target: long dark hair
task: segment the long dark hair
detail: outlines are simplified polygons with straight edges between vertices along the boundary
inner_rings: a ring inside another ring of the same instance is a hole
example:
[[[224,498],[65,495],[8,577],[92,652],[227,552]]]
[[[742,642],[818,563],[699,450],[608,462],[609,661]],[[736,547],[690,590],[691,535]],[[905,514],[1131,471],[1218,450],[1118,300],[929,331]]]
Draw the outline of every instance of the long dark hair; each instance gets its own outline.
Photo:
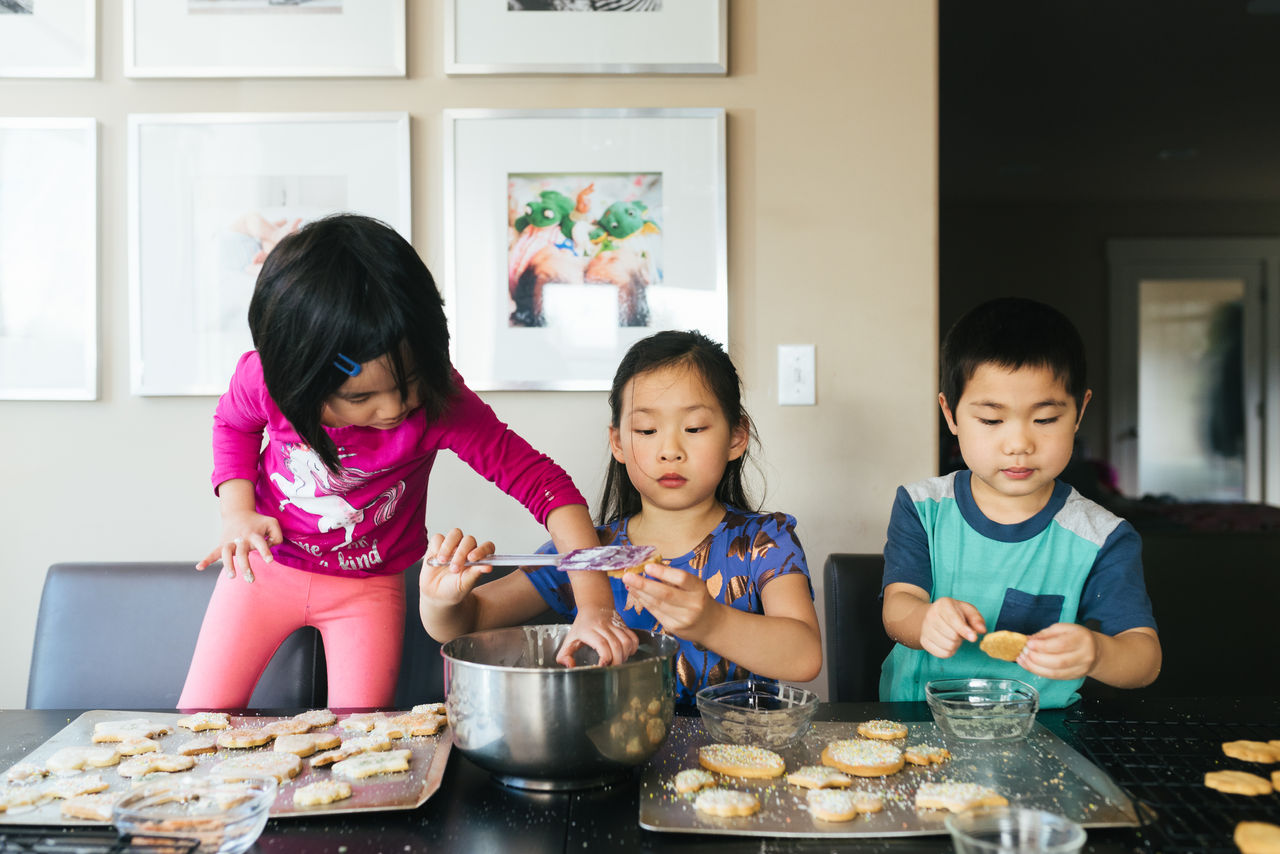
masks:
[[[251,300],[248,319],[269,394],[302,439],[310,445],[332,472],[341,469],[336,446],[320,425],[324,403],[350,376],[336,365],[340,356],[360,364],[385,357],[402,396],[408,398],[409,382],[416,383],[428,421],[442,415],[455,391],[448,349],[449,335],[441,297],[431,274],[410,244],[387,224],[365,216],[339,214],[315,221],[283,239],[265,259]]]
[[[753,425],[741,402],[741,381],[733,362],[718,343],[697,331],[663,331],[636,342],[622,358],[614,377],[609,397],[612,427],[619,428],[625,388],[638,375],[673,366],[685,366],[698,373],[718,402],[732,430],[744,428],[748,431],[748,449],[737,459],[729,461],[716,489],[715,496],[719,502],[744,510],[756,510],[743,478],[743,468],[756,437]],[[641,511],[641,496],[627,475],[625,465],[610,456],[598,515],[599,523],[606,524]]]

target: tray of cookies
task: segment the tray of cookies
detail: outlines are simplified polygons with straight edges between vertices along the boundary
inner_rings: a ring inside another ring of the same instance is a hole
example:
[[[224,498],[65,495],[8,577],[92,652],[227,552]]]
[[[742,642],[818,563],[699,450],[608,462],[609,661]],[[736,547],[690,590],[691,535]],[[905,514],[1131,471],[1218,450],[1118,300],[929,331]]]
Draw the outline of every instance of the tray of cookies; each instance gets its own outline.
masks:
[[[979,805],[1008,803],[1055,812],[1087,827],[1139,826],[1135,805],[1103,771],[1038,723],[1025,740],[994,742],[946,740],[933,722],[815,722],[801,742],[783,750],[715,743],[696,718],[675,718],[667,741],[644,769],[640,788],[639,825],[653,831],[784,837],[860,837],[945,834],[945,814]]]
[[[280,783],[269,816],[287,819],[317,813],[347,813],[417,808],[438,789],[451,746],[443,704],[427,704],[406,712],[335,714],[328,710],[313,710],[289,717],[231,715],[217,712],[190,714],[98,710],[85,712],[6,771],[0,794],[0,825],[76,825],[109,823],[112,804],[135,786],[190,776],[208,776],[231,782],[255,776],[274,776]]]

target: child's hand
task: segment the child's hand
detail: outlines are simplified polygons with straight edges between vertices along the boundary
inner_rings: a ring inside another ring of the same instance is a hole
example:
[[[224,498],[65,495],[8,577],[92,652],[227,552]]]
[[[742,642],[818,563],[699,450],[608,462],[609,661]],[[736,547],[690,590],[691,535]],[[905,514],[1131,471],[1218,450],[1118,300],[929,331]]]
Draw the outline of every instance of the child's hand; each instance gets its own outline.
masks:
[[[265,562],[271,562],[273,558],[269,546],[283,542],[282,532],[277,519],[250,510],[224,514],[221,543],[196,565],[196,570],[203,570],[216,561],[221,560],[228,577],[234,578],[239,568],[245,581],[251,583],[254,579],[249,563],[250,550],[256,550]]]
[[[704,623],[714,611],[715,603],[708,594],[705,583],[695,574],[661,564],[647,564],[643,574],[627,573],[622,579],[629,592],[632,601],[650,612],[666,630],[682,638],[697,640]]]
[[[963,641],[976,642],[981,634],[986,632],[985,622],[979,611],[971,604],[965,601],[942,597],[933,602],[927,609],[921,626],[920,641],[922,649],[939,658],[948,658],[954,655]]]
[[[433,534],[430,538],[421,572],[419,586],[420,596],[439,605],[456,605],[469,595],[482,575],[491,572],[491,566],[463,567],[463,563],[482,559],[494,553],[495,549],[493,542],[478,544],[473,536],[464,536],[460,529],[454,528],[447,535]],[[446,566],[432,566],[429,562],[434,559],[447,559],[451,562]]]
[[[1092,671],[1098,659],[1098,646],[1095,634],[1084,626],[1070,623],[1056,623],[1030,636],[1023,651],[1015,662],[1031,673],[1052,679],[1067,680],[1082,678]]]
[[[600,665],[620,664],[628,660],[638,647],[639,640],[613,608],[579,608],[578,613],[557,654],[556,661],[566,667],[576,666],[572,655],[585,644],[597,652]]]

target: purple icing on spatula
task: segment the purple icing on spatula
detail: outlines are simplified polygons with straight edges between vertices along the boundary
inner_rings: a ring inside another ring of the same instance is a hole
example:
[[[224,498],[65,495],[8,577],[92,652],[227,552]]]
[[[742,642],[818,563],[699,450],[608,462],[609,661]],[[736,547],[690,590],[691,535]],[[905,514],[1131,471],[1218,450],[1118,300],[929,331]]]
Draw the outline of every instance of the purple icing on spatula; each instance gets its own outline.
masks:
[[[618,572],[660,560],[657,550],[650,546],[621,545],[578,549],[567,552],[559,562],[559,569],[566,571],[595,571]]]

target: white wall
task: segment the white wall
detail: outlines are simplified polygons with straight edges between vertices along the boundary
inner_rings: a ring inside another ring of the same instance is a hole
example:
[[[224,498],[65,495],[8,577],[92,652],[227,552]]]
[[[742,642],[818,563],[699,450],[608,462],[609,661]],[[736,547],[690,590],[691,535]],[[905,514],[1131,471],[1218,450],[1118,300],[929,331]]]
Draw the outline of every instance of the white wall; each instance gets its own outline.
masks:
[[[0,402],[0,443],[5,461],[0,482],[0,516],[8,530],[0,571],[4,590],[0,618],[0,708],[22,706],[43,571],[54,561],[93,560],[198,560],[212,547],[219,525],[209,482],[209,427],[214,398],[137,398],[128,390],[125,127],[128,112],[408,110],[412,119],[414,242],[432,271],[443,271],[440,112],[448,107],[724,107],[728,111],[730,348],[747,384],[747,406],[760,428],[769,507],[796,515],[816,583],[828,552],[880,550],[895,486],[935,472],[936,244],[936,8],[933,0],[730,0],[731,75],[723,78],[445,78],[441,70],[442,4],[436,0],[409,0],[409,76],[402,80],[127,80],[122,75],[120,3],[99,3],[99,79],[91,81],[0,81],[0,116],[93,116],[100,122],[100,400],[88,403]],[[483,395],[514,428],[562,464],[592,499],[598,494],[608,411],[604,393],[505,393]],[[545,535],[518,505],[446,454],[433,473],[428,525],[471,528],[510,550],[532,549]],[[818,406],[776,406],[775,347],[788,342],[817,346]],[[124,621],[146,620],[123,602],[109,603]]]

